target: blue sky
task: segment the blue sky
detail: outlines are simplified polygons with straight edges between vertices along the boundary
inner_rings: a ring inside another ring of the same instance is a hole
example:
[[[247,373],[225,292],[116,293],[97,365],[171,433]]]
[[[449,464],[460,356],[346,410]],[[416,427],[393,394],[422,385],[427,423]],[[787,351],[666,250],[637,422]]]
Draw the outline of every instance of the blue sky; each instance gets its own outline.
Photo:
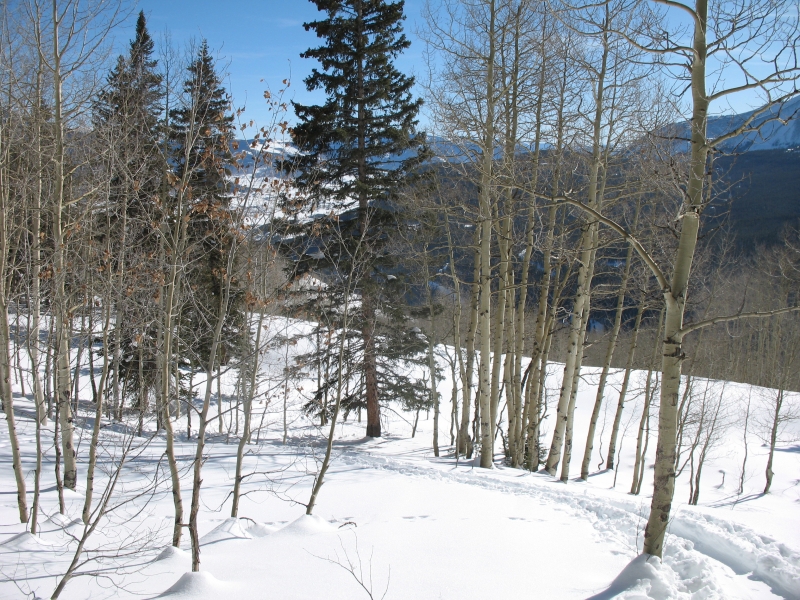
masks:
[[[264,125],[270,120],[263,98],[263,91],[268,88],[274,92],[282,86],[281,81],[290,77],[291,85],[288,98],[304,104],[324,102],[323,92],[308,93],[302,83],[316,62],[300,58],[300,53],[320,43],[315,35],[304,30],[303,23],[322,17],[309,0],[139,0],[126,23],[115,31],[116,52],[127,52],[127,42],[133,37],[136,16],[141,8],[146,13],[151,34],[157,41],[167,29],[175,46],[183,51],[190,41],[205,37],[227,71],[226,83],[237,107],[246,106],[245,120]],[[423,44],[413,33],[421,22],[421,13],[425,0],[406,0],[405,32],[413,44],[397,61],[398,68],[408,74],[424,75]],[[740,94],[730,99],[731,103],[721,102],[712,106],[712,113],[748,111],[764,102],[753,94]],[[293,122],[293,116],[290,111],[286,118]]]
[[[303,23],[317,19],[322,15],[310,1],[300,0],[140,0],[127,23],[116,31],[115,41],[119,52],[124,52],[128,41],[133,37],[136,17],[139,10],[144,10],[151,34],[157,41],[164,30],[169,30],[174,44],[181,50],[193,39],[206,38],[228,72],[226,84],[233,96],[236,106],[246,105],[248,118],[264,124],[268,118],[263,99],[263,91],[268,88],[274,91],[280,88],[283,79],[291,78],[290,99],[303,103],[320,102],[325,98],[321,93],[309,94],[302,81],[314,65],[314,61],[300,58],[299,54],[309,48],[318,45],[319,41],[313,33],[304,31]],[[407,74],[422,70],[422,45],[413,34],[424,0],[407,0],[405,30],[413,45],[396,64]]]

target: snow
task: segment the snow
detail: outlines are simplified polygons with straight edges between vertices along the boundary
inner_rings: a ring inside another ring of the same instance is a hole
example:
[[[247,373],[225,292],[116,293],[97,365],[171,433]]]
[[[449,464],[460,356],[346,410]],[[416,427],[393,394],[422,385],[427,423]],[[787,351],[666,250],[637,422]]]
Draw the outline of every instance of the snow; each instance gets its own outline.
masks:
[[[656,428],[654,416],[642,496],[629,495],[636,430],[641,412],[641,398],[632,397],[624,415],[618,471],[594,471],[587,482],[572,479],[567,485],[547,475],[505,467],[498,439],[495,469],[481,470],[471,461],[455,461],[447,445],[437,459],[431,450],[432,417],[422,413],[416,437],[410,438],[413,416],[392,405],[383,412],[384,438],[364,439],[364,424],[351,419],[337,426],[334,459],[311,517],[304,508],[324,450],[321,431],[300,414],[300,406],[314,387],[313,377],[283,385],[284,369],[294,353],[308,351],[307,342],[272,346],[264,353],[260,403],[256,402],[255,426],[263,419],[265,428],[247,448],[239,518],[229,518],[237,438],[226,429],[235,425],[235,413],[228,413],[222,433],[217,430],[216,404],[212,407],[200,505],[201,571],[192,574],[188,530],[179,549],[170,547],[173,513],[163,433],[154,436],[153,423],[140,439],[115,499],[121,504],[86,543],[96,561],[83,568],[103,576],[79,577],[67,584],[62,599],[137,598],[351,599],[368,597],[358,580],[379,599],[386,590],[386,600],[507,598],[667,600],[800,598],[800,451],[785,443],[775,455],[775,478],[770,495],[761,495],[767,452],[756,435],[750,435],[744,493],[737,494],[743,442],[738,421],[746,395],[767,398],[770,392],[738,384],[709,382],[710,390],[725,394],[731,425],[705,465],[699,506],[688,506],[688,473],[679,476],[663,561],[639,555],[650,499]],[[79,463],[79,488],[66,496],[66,515],[60,515],[53,477],[52,423],[46,431],[39,535],[33,536],[19,523],[7,430],[0,431],[0,598],[49,597],[73,556],[76,540],[85,530],[80,518],[85,488],[85,462]],[[15,408],[30,504],[35,458],[33,407],[15,383]],[[584,368],[577,406],[572,472],[577,477],[599,369]],[[194,440],[186,440],[185,420],[175,427],[186,519],[189,510]],[[622,373],[614,372],[598,427],[593,470],[604,452]],[[450,380],[441,383],[440,441],[449,443]],[[309,330],[304,322],[271,318],[268,334],[289,335]],[[76,432],[80,461],[86,458],[91,420],[79,417]],[[103,486],[115,460],[111,445],[102,456],[96,486]],[[552,415],[560,380],[559,365],[551,365],[547,384]],[[127,429],[107,426],[102,433],[105,444],[119,443]],[[236,374],[230,371],[223,378],[223,394],[233,395]],[[636,373],[630,388],[637,391],[646,374]],[[289,436],[283,444],[283,403]],[[151,486],[155,465],[160,462],[157,486]],[[83,376],[84,399],[90,395],[88,378]],[[451,370],[440,356],[445,375]]]
[[[183,574],[179,580],[166,591],[158,596],[160,598],[164,597],[169,598],[190,598],[196,600],[215,600],[221,597],[226,597],[237,592],[235,585],[217,580],[214,576],[206,572],[188,572]]]
[[[713,139],[737,128],[753,117],[754,112],[760,112],[749,125],[757,131],[749,131],[724,142],[721,146],[727,151],[741,152],[796,148],[800,146],[800,96],[796,96],[782,104],[776,104],[765,111],[763,106],[750,111],[734,114],[710,116],[708,120],[708,138]],[[688,122],[673,125],[675,137],[688,139]],[[690,147],[687,142],[677,142],[675,146],[685,151]]]

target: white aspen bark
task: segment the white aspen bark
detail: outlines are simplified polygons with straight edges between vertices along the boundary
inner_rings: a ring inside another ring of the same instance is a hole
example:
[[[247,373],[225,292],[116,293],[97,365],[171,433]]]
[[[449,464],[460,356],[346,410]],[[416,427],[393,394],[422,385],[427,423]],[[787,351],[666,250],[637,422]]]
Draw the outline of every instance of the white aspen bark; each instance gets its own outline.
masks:
[[[548,360],[553,338],[556,309],[560,302],[561,295],[570,277],[568,272],[561,276],[560,270],[563,265],[558,264],[555,268],[556,274],[553,286],[553,291],[551,304],[554,310],[548,310],[544,328],[545,334],[540,359],[534,369],[534,377],[532,381],[534,385],[533,392],[535,396],[536,418],[534,423],[529,424],[529,433],[533,436],[534,444],[533,453],[534,459],[529,467],[532,471],[537,469],[540,462],[540,426],[547,410],[545,392]],[[563,231],[564,224],[562,220],[561,226]]]
[[[450,229],[449,216],[445,213],[445,231],[447,237],[449,260],[453,282],[455,299],[453,316],[454,348],[458,365],[463,394],[461,420],[456,426],[456,458],[467,452],[467,444],[469,413],[469,408],[471,404],[471,381],[468,381],[467,372],[461,347],[461,334],[460,325],[462,313],[460,280],[455,268],[455,256],[453,242]],[[453,402],[454,420],[458,418],[457,395],[458,397],[454,364],[453,383]],[[475,311],[471,311],[470,315],[471,321],[475,316]],[[474,352],[474,334],[472,340]]]
[[[36,535],[38,531],[38,516],[40,503],[42,459],[43,450],[42,445],[42,418],[44,411],[43,404],[36,402],[36,430],[35,434],[36,442],[36,466],[34,474],[34,493],[32,509],[30,520],[30,528],[31,534]],[[33,374],[34,386],[34,392],[36,395],[36,383],[39,377],[38,373],[34,370]],[[39,381],[39,392],[41,395],[41,386]],[[36,366],[36,363],[31,364]]]
[[[552,331],[552,317],[547,328],[548,333],[544,343],[539,364],[539,377],[536,382],[537,386],[531,390],[535,395],[535,402],[534,402],[536,419],[532,432],[533,440],[533,458],[529,469],[533,471],[538,470],[541,455],[540,434],[541,424],[547,410],[546,403],[545,390],[548,360],[553,338]]]
[[[27,341],[28,351],[31,367],[32,383],[36,413],[36,467],[34,475],[34,493],[31,520],[31,534],[36,535],[38,528],[38,517],[40,498],[40,488],[43,452],[41,435],[43,426],[47,425],[47,416],[43,389],[39,367],[40,363],[39,350],[41,323],[41,293],[40,284],[41,262],[41,215],[42,171],[40,163],[37,169],[37,187],[32,217],[31,278],[31,292],[30,301],[31,325],[28,331]],[[37,160],[41,161],[41,148],[36,147]],[[37,84],[41,81],[41,67],[37,73]],[[40,144],[38,131],[36,132],[37,146]],[[37,98],[40,98],[39,85],[37,86]],[[36,121],[38,128],[38,115]]]
[[[552,267],[552,253],[554,242],[554,236],[558,207],[554,204],[549,208],[548,223],[545,239],[545,245],[543,255],[543,276],[539,291],[537,313],[534,336],[534,343],[531,353],[531,360],[535,363],[528,381],[528,388],[533,390],[533,395],[527,394],[526,406],[532,396],[537,400],[535,409],[529,408],[527,410],[529,420],[526,429],[526,445],[529,449],[536,445],[536,457],[534,461],[538,468],[538,437],[532,439],[535,429],[538,436],[538,418],[534,418],[538,411],[538,391],[540,379],[543,375],[542,362],[543,350],[548,332],[547,326]]]
[[[124,398],[121,397],[120,380],[120,372],[122,360],[122,330],[124,319],[123,315],[124,309],[124,286],[119,286],[115,303],[115,327],[118,334],[114,336],[113,363],[113,405],[112,412],[116,413],[117,420],[122,421]],[[117,273],[117,278],[119,282],[125,281],[127,261],[128,204],[127,206],[128,195],[124,192],[121,210],[122,214],[121,227]]]
[[[682,348],[684,311],[690,273],[699,231],[699,220],[703,202],[703,185],[705,177],[708,149],[706,136],[709,100],[705,89],[707,44],[706,35],[708,6],[706,0],[696,0],[694,11],[696,15],[691,68],[691,87],[693,106],[691,125],[691,143],[690,172],[677,252],[673,265],[672,280],[664,292],[666,312],[665,316],[659,427],[656,455],[653,499],[644,538],[643,553],[661,557],[674,494],[677,435],[677,411],[680,388],[681,366],[684,356]]]
[[[570,405],[575,369],[581,370],[578,359],[579,347],[584,341],[580,336],[581,330],[585,331],[582,316],[584,312],[588,320],[590,309],[590,294],[598,236],[598,224],[595,220],[587,226],[583,237],[575,304],[568,345],[568,351],[552,440],[546,466],[547,472],[554,476],[559,463],[567,424],[571,417]],[[599,178],[602,159],[600,142],[603,126],[605,80],[610,49],[608,42],[608,15],[604,24],[603,49],[595,96],[595,112],[593,120],[593,135],[592,154],[589,173],[587,206],[598,209],[602,201]]]
[[[517,8],[512,27],[513,44],[506,44],[509,48],[513,47],[510,61],[511,65],[508,76],[504,76],[505,82],[505,134],[504,165],[507,182],[505,192],[505,222],[501,228],[505,250],[501,255],[500,274],[504,295],[503,317],[500,321],[502,336],[506,341],[507,349],[503,374],[503,383],[508,411],[508,443],[507,452],[509,457],[514,456],[517,443],[517,422],[521,413],[521,397],[513,383],[513,379],[516,351],[516,317],[515,312],[516,300],[515,278],[512,260],[513,240],[513,224],[512,217],[515,213],[514,199],[516,155],[518,136],[520,76],[519,71],[522,58],[520,50],[521,18],[525,3],[521,3]],[[499,426],[495,415],[492,420],[495,427]],[[498,296],[498,303],[502,300]]]
[[[633,250],[629,244],[626,256],[626,262],[619,289],[614,321],[608,346],[604,361],[592,414],[581,468],[581,479],[588,480],[591,457],[593,451],[596,428],[604,398],[605,388],[622,323],[624,304],[630,272]],[[639,202],[634,220],[634,230],[638,219],[640,204]]]
[[[94,475],[97,457],[97,450],[102,419],[103,401],[105,394],[101,393],[97,399],[95,409],[95,417],[89,451],[89,459],[87,467],[85,499],[82,514],[83,524],[89,524],[90,520],[94,485]],[[103,325],[103,348],[108,348],[111,313],[110,301],[105,300],[104,305],[105,318]],[[104,390],[109,369],[109,358],[108,351],[103,352],[103,362],[100,379],[100,389]]]
[[[205,367],[206,377],[203,405],[199,417],[196,451],[193,464],[193,483],[189,522],[189,528],[192,550],[192,572],[198,572],[200,567],[200,544],[197,518],[199,513],[200,493],[202,481],[201,475],[205,442],[205,434],[209,419],[209,415],[214,379],[213,374],[224,321],[228,310],[230,293],[230,275],[228,275],[225,282],[224,290],[220,297],[217,318],[209,352],[208,362]],[[226,272],[230,274],[230,268]]]
[[[645,384],[645,392],[643,408],[638,430],[635,454],[635,459],[630,494],[634,495],[638,494],[640,474],[640,469],[643,469],[644,453],[643,449],[644,445],[645,432],[648,428],[652,395],[652,381],[653,371],[652,366],[648,369]]]
[[[748,431],[751,411],[752,387],[748,393],[748,397],[746,411],[744,419],[744,425],[742,434],[743,442],[743,455],[741,467],[737,492],[738,495],[743,494],[746,477],[746,471],[748,455]]]
[[[618,433],[624,408],[631,374],[637,346],[641,323],[646,304],[645,299],[645,294],[643,294],[637,312],[632,332],[631,339],[626,360],[626,366],[621,387],[617,406],[611,432],[606,463],[606,469],[615,469],[615,464]]]
[[[524,462],[525,442],[524,436],[529,408],[529,395],[523,393],[522,382],[522,364],[525,336],[525,310],[527,303],[529,274],[535,243],[536,204],[532,199],[529,204],[525,246],[519,288],[519,297],[516,308],[513,384],[514,393],[518,403],[518,413],[514,429],[515,444],[508,444],[512,450],[512,467],[518,467]],[[537,88],[537,99],[535,107],[535,132],[534,136],[533,171],[530,188],[537,189],[541,152],[541,136],[544,90],[546,79],[547,55],[544,51],[544,33],[546,29],[546,20],[543,16],[542,48],[539,80]],[[550,220],[554,227],[556,206],[551,207],[552,216]],[[550,228],[548,240],[552,241],[552,230]],[[538,358],[532,353],[531,361]],[[543,306],[547,307],[547,294]],[[546,292],[549,292],[549,280]]]
[[[25,479],[22,469],[21,458],[14,414],[11,382],[13,366],[11,360],[11,342],[8,312],[10,302],[8,285],[10,278],[7,272],[9,267],[8,260],[10,252],[9,243],[9,228],[13,222],[10,203],[9,160],[10,145],[6,136],[10,133],[0,122],[0,394],[7,424],[12,456],[12,466],[14,473],[17,491],[17,504],[21,523],[27,523],[28,519],[27,497]]]
[[[508,250],[508,236],[507,217],[498,218],[499,233],[497,237],[500,260],[498,267],[498,275],[499,288],[495,305],[494,321],[492,330],[493,336],[493,348],[491,368],[490,414],[491,436],[492,444],[496,437],[499,400],[500,382],[502,367],[503,348],[505,336],[505,327],[508,291],[507,267],[509,263]]]
[[[572,321],[569,334],[567,354],[551,444],[545,468],[549,474],[554,475],[560,462],[567,423],[569,419],[569,407],[579,349],[583,342],[580,336],[583,327],[582,318],[588,295],[588,285],[589,265],[592,255],[593,229],[590,225],[584,232],[582,242],[581,265],[579,270],[575,304],[572,313]]]
[[[172,251],[169,255],[171,262],[169,275],[166,281],[166,290],[162,292],[165,297],[165,309],[162,315],[163,343],[160,361],[161,375],[162,419],[165,430],[166,451],[170,473],[174,513],[172,544],[175,547],[180,547],[183,523],[183,508],[180,481],[180,475],[178,470],[174,444],[174,434],[170,409],[170,362],[172,354],[175,325],[175,313],[178,301],[178,262],[186,228],[184,220],[181,216],[182,204],[180,196],[178,202],[178,217],[173,235]],[[176,362],[176,370],[175,391],[176,407],[180,407],[180,388],[178,367]],[[190,415],[191,408],[187,408],[187,416]]]
[[[774,454],[777,441],[780,419],[784,398],[784,388],[779,389],[775,401],[770,432],[768,460],[765,472],[765,476],[766,480],[763,494],[768,494],[772,484],[774,475],[773,468]]]
[[[480,467],[485,468],[493,468],[493,444],[491,414],[491,320],[490,316],[491,306],[491,280],[490,251],[489,242],[491,235],[491,215],[485,215],[481,224],[481,290],[479,304],[480,347],[479,366],[479,384],[478,395],[480,411],[480,440],[481,446]]]
[[[54,428],[54,434],[53,443],[55,455],[54,468],[54,472],[59,503],[59,514],[65,515],[65,504],[63,490],[63,480],[61,474],[61,451],[59,443],[59,429],[60,419],[58,403],[55,403]],[[55,377],[55,373],[52,375]]]
[[[550,331],[547,327],[549,300],[553,266],[552,261],[555,231],[559,207],[554,203],[549,208],[548,221],[543,252],[543,278],[540,284],[534,340],[531,356],[536,366],[532,372],[529,384],[536,400],[536,408],[527,410],[530,421],[526,428],[526,444],[529,454],[528,461],[532,470],[537,470],[539,462],[539,428],[540,420],[537,416],[541,409],[540,404],[541,395],[539,391],[544,378],[546,361],[542,361],[545,343]],[[552,178],[552,186],[554,193],[558,193],[560,184],[561,163],[560,159],[563,151],[565,128],[564,114],[566,107],[566,94],[568,78],[568,61],[564,60],[562,65],[559,100],[556,111],[556,121],[555,166]],[[556,306],[555,300],[551,305]]]
[[[645,427],[645,432],[644,443],[641,454],[641,459],[638,480],[636,483],[636,489],[635,494],[637,495],[640,493],[645,470],[645,459],[648,449],[650,437],[650,411],[648,408],[648,415]],[[656,372],[656,387],[658,384],[659,373]]]
[[[36,166],[36,189],[34,195],[34,203],[31,218],[31,295],[30,299],[31,325],[28,334],[28,346],[31,365],[33,391],[39,425],[44,427],[47,423],[47,416],[43,388],[39,370],[40,360],[39,350],[41,327],[41,237],[42,227],[41,223],[43,187],[43,173],[41,139],[42,87],[43,68],[40,56],[37,72],[35,93],[36,97],[36,106],[34,118]],[[37,463],[36,482],[37,486],[40,473],[41,465]],[[38,494],[34,495],[34,504],[38,503]],[[40,452],[37,452],[37,461],[41,460]],[[32,335],[34,343],[30,343]],[[36,434],[39,435],[39,427]]]
[[[351,290],[355,287],[354,277],[356,264],[354,260],[347,278],[347,283],[344,298],[342,329],[340,335],[338,353],[338,364],[336,396],[330,423],[329,433],[327,439],[325,455],[319,472],[316,476],[312,488],[312,492],[306,508],[306,514],[311,515],[321,488],[324,482],[324,477],[330,465],[335,429],[340,411],[343,391],[343,381],[342,370],[348,365],[344,365],[345,345],[349,344],[347,332],[349,325],[349,314]],[[359,254],[364,233],[362,233],[362,237],[356,249],[355,256]],[[349,382],[350,377],[348,372],[346,378]],[[366,227],[361,231],[366,233]]]
[[[264,318],[263,308],[259,314],[257,325],[252,369],[247,387],[244,394],[243,411],[244,422],[242,434],[238,442],[231,515],[234,519],[238,517],[239,504],[241,489],[244,449],[250,440],[252,407],[252,403],[256,393],[258,371],[260,364],[261,340]]]
[[[185,194],[190,170],[186,169],[181,180],[176,187],[177,193],[175,199],[175,216],[172,229],[165,221],[160,225],[161,239],[166,242],[169,270],[162,293],[165,299],[162,317],[163,344],[160,361],[161,373],[162,419],[165,430],[166,452],[170,474],[174,513],[172,545],[180,548],[183,525],[183,506],[180,479],[174,444],[174,432],[170,407],[171,403],[170,384],[170,363],[173,353],[173,348],[180,350],[180,340],[175,338],[175,333],[180,320],[179,311],[181,290],[179,262],[185,251],[188,239],[188,216],[185,212],[187,199]],[[180,378],[179,361],[175,360],[174,393],[176,408],[176,415],[180,418]],[[187,408],[187,440],[191,438],[191,413],[193,409],[190,404]],[[162,204],[166,206],[169,200],[169,188],[162,186],[161,194]],[[193,380],[194,367],[192,363],[190,372],[189,403],[193,397]],[[184,164],[189,164],[189,144],[184,144]],[[165,163],[164,181],[168,180]]]
[[[476,226],[475,241],[475,249],[473,253],[473,282],[471,287],[470,308],[468,328],[466,338],[466,363],[463,369],[462,380],[462,406],[461,425],[459,431],[460,443],[464,446],[459,448],[459,452],[468,457],[472,455],[473,442],[469,435],[469,416],[472,405],[474,378],[475,350],[480,304],[480,228]],[[478,400],[476,395],[475,401],[477,405]]]
[[[479,198],[480,254],[480,288],[479,311],[480,345],[479,372],[480,425],[481,450],[480,463],[481,468],[493,468],[493,443],[491,415],[491,275],[492,193],[495,104],[495,61],[496,9],[495,0],[489,0],[489,27],[488,31],[489,49],[486,58],[486,112]]]
[[[693,488],[689,503],[696,506],[699,501],[701,477],[704,464],[710,450],[714,442],[714,438],[717,427],[720,409],[722,404],[721,398],[725,391],[725,382],[723,382],[722,390],[720,392],[720,397],[713,409],[713,413],[710,417],[710,423],[707,424],[705,436],[698,459],[697,469],[695,473]],[[707,419],[705,413],[707,408],[704,398],[703,415],[703,420]],[[725,473],[723,470],[723,483]]]
[[[310,498],[306,508],[306,514],[311,515],[315,506],[318,495],[324,482],[324,477],[329,467],[332,453],[332,449],[335,433],[335,429],[340,411],[342,396],[343,381],[342,372],[344,360],[344,352],[347,335],[346,334],[348,325],[349,301],[350,293],[345,294],[344,317],[344,325],[340,336],[339,345],[337,387],[335,401],[330,421],[330,426],[326,446],[326,450],[320,470],[315,478]],[[351,278],[353,273],[351,269]]]
[[[28,522],[28,512],[25,479],[22,469],[21,459],[14,415],[11,381],[10,339],[5,284],[5,269],[3,268],[0,280],[0,342],[0,391],[2,395],[2,403],[8,428],[9,442],[12,454],[12,463],[17,489],[17,502],[21,524]],[[0,263],[5,263],[6,252],[4,239],[0,239],[0,252],[3,252],[3,258],[0,258]],[[5,206],[0,208],[0,218],[3,222],[0,226],[0,230],[5,230]],[[0,238],[5,238],[4,231],[0,233]]]
[[[572,452],[574,425],[574,414],[579,386],[580,374],[585,344],[586,333],[588,322],[589,313],[588,306],[584,311],[580,336],[580,343],[576,360],[576,366],[573,373],[573,382],[569,401],[567,422],[565,431],[563,457],[561,464],[561,469],[560,480],[565,483],[569,481],[569,474]]]
[[[53,258],[54,281],[53,288],[53,307],[55,314],[56,356],[55,361],[56,401],[59,407],[62,453],[64,464],[63,486],[74,491],[77,484],[77,465],[74,441],[74,429],[73,416],[70,404],[69,325],[70,319],[65,283],[66,276],[65,241],[63,224],[65,173],[65,153],[61,63],[62,55],[59,39],[60,23],[57,0],[52,0],[53,42],[53,63],[52,67],[54,102],[53,108],[54,128],[54,179],[53,220],[52,224],[54,249]]]
[[[429,286],[428,289],[430,336],[428,342],[428,367],[430,375],[430,400],[433,406],[434,411],[433,426],[433,437],[432,444],[435,457],[439,457],[439,396],[437,386],[436,365],[434,351],[435,340],[434,335],[435,330],[433,301]]]
[[[683,469],[680,465],[682,454],[684,436],[688,417],[692,404],[693,377],[690,370],[686,376],[683,385],[683,391],[681,401],[678,410],[678,429],[676,447],[676,457],[675,461],[676,469],[676,477],[679,476]]]

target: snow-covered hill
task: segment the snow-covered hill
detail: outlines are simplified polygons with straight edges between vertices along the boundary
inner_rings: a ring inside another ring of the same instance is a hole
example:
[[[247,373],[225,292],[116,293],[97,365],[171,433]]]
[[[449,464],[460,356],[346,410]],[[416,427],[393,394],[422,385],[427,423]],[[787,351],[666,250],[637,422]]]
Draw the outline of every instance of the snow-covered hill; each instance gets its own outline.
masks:
[[[741,152],[763,150],[780,150],[800,147],[800,95],[782,104],[775,105],[754,118],[748,127],[758,130],[742,134],[724,142],[721,146],[723,150]],[[708,118],[708,138],[712,140],[739,127],[755,114],[763,109],[754,110],[732,115],[714,116]],[[682,123],[674,126],[672,134],[679,138],[689,139],[689,123]],[[688,151],[688,143],[684,143],[679,147]]]

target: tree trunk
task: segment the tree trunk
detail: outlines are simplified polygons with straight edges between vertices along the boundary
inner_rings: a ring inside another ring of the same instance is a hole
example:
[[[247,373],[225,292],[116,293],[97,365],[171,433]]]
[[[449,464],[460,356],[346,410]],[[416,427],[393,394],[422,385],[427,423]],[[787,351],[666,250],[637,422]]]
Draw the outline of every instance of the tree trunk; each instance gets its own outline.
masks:
[[[90,520],[93,491],[94,475],[97,457],[97,449],[99,441],[99,434],[101,426],[103,403],[103,393],[98,398],[95,407],[95,417],[89,451],[89,461],[87,467],[86,491],[84,505],[82,513],[82,519],[84,524],[88,524]],[[104,301],[105,320],[103,326],[103,347],[108,349],[108,333],[110,329],[111,313],[111,307],[109,302]],[[100,387],[101,391],[105,387],[109,366],[109,359],[108,352],[104,352],[103,363],[100,379]]]
[[[189,528],[192,550],[192,571],[197,572],[200,568],[200,548],[198,524],[200,493],[202,482],[201,476],[205,443],[205,434],[209,419],[209,415],[214,379],[214,368],[217,358],[217,352],[221,339],[222,328],[227,312],[230,287],[229,282],[226,289],[220,296],[217,319],[210,347],[208,361],[205,368],[206,378],[203,406],[199,416],[197,443],[193,466],[193,482],[189,521]]]
[[[766,477],[766,482],[763,494],[768,494],[772,484],[774,474],[773,467],[774,454],[777,441],[779,425],[780,425],[780,414],[782,407],[784,396],[784,390],[780,388],[775,402],[772,423],[770,431],[770,435],[768,459],[765,473]]]
[[[468,458],[472,456],[473,439],[469,435],[469,416],[473,403],[473,396],[475,352],[480,303],[480,227],[475,227],[475,248],[473,254],[473,279],[471,288],[469,321],[465,343],[466,358],[462,376],[462,411],[459,435],[462,445],[459,449],[459,453],[464,455]],[[451,265],[454,259],[451,251]]]
[[[659,417],[659,431],[656,454],[654,489],[650,513],[645,532],[644,553],[661,557],[674,494],[677,435],[677,410],[680,388],[681,364],[685,356],[682,349],[684,312],[689,278],[699,230],[699,221],[704,199],[703,186],[707,168],[708,147],[706,138],[709,99],[705,89],[707,44],[706,35],[708,6],[706,0],[697,0],[695,10],[698,18],[695,23],[691,69],[691,84],[692,100],[690,174],[686,192],[685,209],[682,214],[680,235],[669,288],[664,293],[666,308],[662,369],[662,381]]]
[[[650,408],[654,390],[651,386],[653,372],[657,359],[659,348],[658,340],[659,340],[663,331],[664,323],[664,310],[662,310],[659,319],[659,325],[655,340],[653,347],[653,354],[649,362],[645,388],[644,405],[637,438],[636,456],[635,461],[633,479],[630,494],[639,494],[641,476],[640,471],[644,469],[644,454],[646,450],[644,439],[645,433],[649,431],[648,427],[650,414]]]
[[[55,391],[60,419],[61,438],[64,466],[64,487],[75,491],[77,483],[77,464],[74,443],[74,425],[70,402],[69,327],[70,317],[65,281],[66,277],[65,240],[63,223],[65,175],[65,152],[62,90],[61,53],[59,38],[58,2],[52,0],[53,36],[53,81],[54,103],[53,107],[55,147],[54,156],[54,181],[53,220],[52,224],[54,249],[53,258],[53,309],[55,313],[56,355],[55,363],[56,377],[56,387]]]
[[[7,307],[5,303],[5,272],[3,268],[0,284],[3,288],[0,292],[0,333],[0,389],[2,393],[2,403],[7,423],[12,456],[12,463],[17,489],[17,504],[21,523],[28,523],[28,512],[25,481],[22,465],[14,415],[12,390],[10,382],[12,368],[9,351],[10,341]],[[5,230],[5,221],[0,226],[0,230]],[[4,243],[0,239],[0,252]],[[4,258],[7,253],[3,252]],[[5,218],[4,214],[0,218]]]
[[[585,344],[586,331],[589,318],[589,311],[587,306],[584,311],[582,319],[582,325],[580,333],[580,343],[574,371],[565,431],[563,459],[562,458],[560,480],[566,484],[569,479],[569,474],[573,441],[574,423],[574,414],[579,386],[580,378],[580,374]]]
[[[591,457],[593,451],[596,428],[602,406],[606,384],[621,327],[628,280],[630,272],[633,250],[629,244],[626,256],[626,262],[620,285],[617,301],[615,317],[607,350],[604,361],[590,423],[581,470],[581,479],[588,481]],[[634,219],[634,228],[635,230],[641,204],[640,201],[637,205],[636,215]]]
[[[493,468],[493,431],[491,401],[491,344],[492,340],[491,321],[491,264],[492,210],[492,193],[494,152],[495,106],[495,91],[496,11],[495,0],[490,0],[488,32],[489,48],[486,60],[487,67],[485,80],[486,90],[486,114],[483,133],[479,196],[478,201],[480,240],[480,291],[478,321],[480,335],[479,380],[480,417],[480,435],[481,445],[480,468]]]
[[[643,293],[637,312],[633,329],[631,335],[631,339],[626,362],[626,366],[621,387],[617,406],[611,432],[606,464],[606,469],[615,469],[616,460],[617,440],[628,389],[631,374],[633,366],[641,323],[646,303],[645,296]]]
[[[244,395],[243,412],[244,422],[242,435],[238,441],[231,516],[234,518],[238,517],[238,513],[241,488],[243,459],[245,446],[249,443],[251,425],[252,403],[255,396],[257,383],[257,376],[259,365],[259,358],[261,350],[261,336],[263,327],[264,313],[262,308],[259,314],[257,325],[253,362],[250,380]]]
[[[9,146],[4,127],[0,123],[0,325],[0,391],[2,398],[2,404],[8,428],[9,442],[11,447],[12,463],[17,489],[17,503],[21,523],[28,523],[28,512],[25,479],[22,467],[13,406],[13,394],[11,384],[13,366],[11,360],[11,339],[8,315],[9,301],[9,284],[11,277],[8,272],[9,242],[9,228],[13,222],[9,194],[10,189],[8,179]]]
[[[581,335],[583,328],[583,316],[588,297],[589,275],[589,265],[592,254],[593,228],[589,225],[584,233],[581,245],[582,249],[575,304],[573,308],[568,344],[567,354],[551,444],[545,468],[548,473],[554,476],[560,462],[567,424],[569,419],[569,408],[575,371],[577,364],[579,350],[583,342]]]

